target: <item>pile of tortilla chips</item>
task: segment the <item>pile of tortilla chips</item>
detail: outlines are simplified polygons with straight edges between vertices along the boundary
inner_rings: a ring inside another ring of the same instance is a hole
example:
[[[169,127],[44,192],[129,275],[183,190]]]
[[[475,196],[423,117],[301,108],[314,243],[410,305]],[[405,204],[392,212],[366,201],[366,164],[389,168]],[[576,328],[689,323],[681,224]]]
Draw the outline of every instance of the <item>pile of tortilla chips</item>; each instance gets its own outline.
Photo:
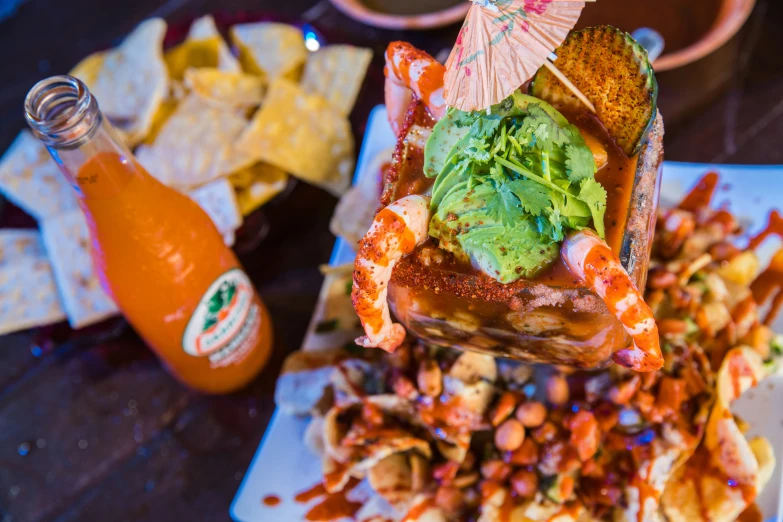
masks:
[[[275,23],[235,24],[229,31],[235,54],[219,33],[211,16],[195,19],[184,42],[170,49],[162,49],[167,27],[162,19],[145,20],[116,48],[86,56],[70,73],[85,82],[100,104],[100,108],[150,174],[166,184],[188,194],[205,209],[230,246],[245,217],[285,189],[290,174],[340,196],[348,189],[354,164],[353,138],[348,120],[372,57],[372,51],[343,45],[327,46],[316,52],[307,51],[303,34],[297,27]],[[0,230],[0,334],[67,319],[74,328],[89,325],[117,313],[117,308],[101,286],[91,264],[88,228],[72,191],[41,143],[25,130],[0,159],[0,192],[39,221],[40,232]]]

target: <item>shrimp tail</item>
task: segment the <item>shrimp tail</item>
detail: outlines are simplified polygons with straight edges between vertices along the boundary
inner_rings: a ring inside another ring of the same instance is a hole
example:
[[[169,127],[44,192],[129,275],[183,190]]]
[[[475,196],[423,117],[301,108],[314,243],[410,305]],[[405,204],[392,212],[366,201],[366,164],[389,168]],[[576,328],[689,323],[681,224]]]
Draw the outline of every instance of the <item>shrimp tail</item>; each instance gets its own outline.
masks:
[[[408,254],[427,239],[429,222],[429,198],[417,195],[411,195],[396,201],[380,211],[376,216],[371,227],[361,242],[354,266],[352,301],[355,310],[360,319],[366,335],[357,339],[356,344],[365,347],[378,347],[391,353],[404,341],[406,334],[404,326],[392,322],[387,299],[388,285],[395,265],[403,256]]]
[[[446,107],[444,96],[444,79],[446,70],[444,66],[427,53],[405,42],[397,42],[389,44],[385,56],[385,99],[390,123],[395,133],[398,135],[404,122],[406,113],[414,94],[424,103],[434,119],[438,120],[445,115]]]
[[[561,250],[561,255],[566,265],[573,274],[601,297],[609,310],[621,323],[632,340],[632,345],[614,353],[613,358],[615,362],[638,372],[648,372],[660,369],[664,364],[658,332],[653,313],[623,267],[620,261],[603,240],[590,230],[583,230],[567,236]]]

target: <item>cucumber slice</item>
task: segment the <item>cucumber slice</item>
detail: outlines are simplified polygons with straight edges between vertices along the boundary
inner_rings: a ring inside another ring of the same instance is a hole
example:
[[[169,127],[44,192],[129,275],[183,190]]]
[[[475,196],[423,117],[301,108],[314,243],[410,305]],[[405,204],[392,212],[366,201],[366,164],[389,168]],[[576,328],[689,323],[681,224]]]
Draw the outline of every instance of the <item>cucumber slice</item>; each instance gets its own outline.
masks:
[[[555,64],[561,72],[575,84],[595,106],[598,117],[619,146],[629,157],[638,153],[656,117],[658,87],[646,50],[629,35],[611,26],[599,26],[571,32],[564,42],[555,52],[558,58]],[[542,67],[534,77],[530,90],[532,95],[554,104],[582,110],[584,105],[546,68]]]

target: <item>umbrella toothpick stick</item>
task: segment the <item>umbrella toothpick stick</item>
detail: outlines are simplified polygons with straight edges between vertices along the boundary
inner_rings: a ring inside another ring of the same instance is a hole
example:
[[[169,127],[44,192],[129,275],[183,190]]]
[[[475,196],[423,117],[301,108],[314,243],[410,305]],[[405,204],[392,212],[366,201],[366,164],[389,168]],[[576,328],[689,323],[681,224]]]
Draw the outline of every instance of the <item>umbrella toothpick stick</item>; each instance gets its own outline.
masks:
[[[465,111],[483,110],[500,102],[529,80],[542,65],[546,67],[591,111],[595,113],[595,106],[552,62],[558,58],[550,54],[562,43],[576,23],[586,3],[593,0],[468,0],[473,3],[446,64],[444,96],[447,105]]]
[[[575,85],[550,61],[555,56],[550,55],[549,59],[544,61],[544,66],[562,82],[592,113],[596,112],[594,104],[583,94],[579,88]]]

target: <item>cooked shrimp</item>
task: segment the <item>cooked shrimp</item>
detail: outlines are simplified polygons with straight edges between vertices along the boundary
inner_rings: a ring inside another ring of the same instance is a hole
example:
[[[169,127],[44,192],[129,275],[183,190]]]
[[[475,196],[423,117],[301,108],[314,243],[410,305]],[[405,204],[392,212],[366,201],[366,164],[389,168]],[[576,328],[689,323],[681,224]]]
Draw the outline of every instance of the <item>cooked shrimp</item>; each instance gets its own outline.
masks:
[[[405,42],[392,42],[388,47],[386,52],[385,83],[385,98],[390,124],[397,135],[404,122],[407,110],[414,93],[426,106],[433,117],[438,121],[445,114],[446,108],[444,97],[444,78],[446,70],[444,66],[427,53]]]
[[[561,251],[562,258],[572,273],[595,291],[604,301],[610,312],[618,318],[633,341],[633,345],[615,353],[613,357],[618,364],[640,372],[647,372],[660,369],[663,365],[663,360],[657,328],[652,311],[645,302],[618,259],[606,244],[592,231],[584,230],[570,235],[566,238]]]
[[[429,213],[429,198],[412,194],[392,203],[377,214],[371,227],[362,240],[356,259],[353,280],[352,302],[367,335],[356,340],[357,344],[366,347],[379,347],[390,352],[397,348],[404,340],[406,333],[403,326],[392,322],[387,301],[387,290],[394,266],[400,258],[411,252],[428,237]]]

